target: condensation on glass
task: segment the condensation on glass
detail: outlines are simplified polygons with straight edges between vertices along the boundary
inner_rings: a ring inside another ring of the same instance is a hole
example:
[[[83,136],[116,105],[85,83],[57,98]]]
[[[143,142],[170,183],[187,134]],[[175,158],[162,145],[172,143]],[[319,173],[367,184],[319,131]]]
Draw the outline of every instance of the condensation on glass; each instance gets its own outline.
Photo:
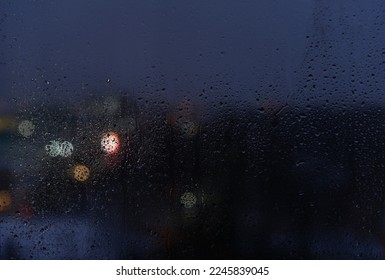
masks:
[[[105,1],[54,1],[1,1],[0,9],[0,259],[383,259],[385,250],[384,208],[385,154],[384,74],[385,70],[385,48],[383,44],[385,3],[379,0],[363,1],[332,0],[256,1],[116,1],[107,5]]]

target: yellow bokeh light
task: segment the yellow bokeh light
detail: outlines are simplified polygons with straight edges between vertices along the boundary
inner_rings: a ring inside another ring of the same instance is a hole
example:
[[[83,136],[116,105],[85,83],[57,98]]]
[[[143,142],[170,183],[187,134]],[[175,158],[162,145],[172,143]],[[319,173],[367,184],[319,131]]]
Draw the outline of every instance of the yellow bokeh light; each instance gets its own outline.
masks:
[[[0,191],[0,212],[1,212],[5,211],[9,209],[12,202],[11,193],[8,191]]]
[[[86,181],[89,178],[90,174],[90,170],[87,166],[83,165],[76,165],[73,170],[73,175],[75,180],[82,182]]]
[[[16,127],[16,123],[17,124],[15,119],[8,117],[0,117],[0,132],[6,130]]]

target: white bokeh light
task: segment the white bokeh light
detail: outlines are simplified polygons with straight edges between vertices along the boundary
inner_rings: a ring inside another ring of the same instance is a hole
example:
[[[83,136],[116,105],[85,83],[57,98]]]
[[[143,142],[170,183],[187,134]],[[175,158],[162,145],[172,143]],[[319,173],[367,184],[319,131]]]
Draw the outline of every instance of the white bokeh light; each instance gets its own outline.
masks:
[[[73,145],[71,145],[73,144],[67,141],[65,141],[60,144],[61,148],[61,152],[60,155],[64,157],[68,157],[71,156],[74,149]]]
[[[22,120],[18,126],[18,130],[20,134],[24,137],[28,138],[29,137],[33,134],[35,130],[35,126],[31,121],[27,120]]]
[[[191,208],[196,205],[197,200],[196,196],[191,192],[186,192],[181,196],[180,201],[182,205],[184,205],[185,208]]]
[[[48,155],[52,157],[62,156],[63,157],[68,157],[72,155],[74,148],[74,147],[71,142],[65,141],[61,142],[57,140],[51,140],[45,147],[45,149]]]
[[[55,140],[51,140],[45,147],[45,149],[48,155],[52,157],[55,157],[60,155],[60,142]]]

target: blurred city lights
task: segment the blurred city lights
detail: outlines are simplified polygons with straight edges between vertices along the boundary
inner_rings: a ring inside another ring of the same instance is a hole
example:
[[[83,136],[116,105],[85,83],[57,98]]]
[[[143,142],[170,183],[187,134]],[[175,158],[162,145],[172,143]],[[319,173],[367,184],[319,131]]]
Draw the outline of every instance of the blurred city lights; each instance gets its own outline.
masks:
[[[182,205],[184,205],[185,208],[191,208],[196,205],[197,200],[196,196],[191,192],[186,192],[181,196],[180,201]]]
[[[4,117],[0,116],[0,132],[4,131],[2,130],[6,130],[10,129],[14,127],[16,127],[16,122],[13,118],[9,117]]]
[[[48,155],[52,157],[62,156],[63,157],[68,157],[72,155],[74,148],[74,147],[71,142],[65,141],[61,142],[56,140],[51,140],[48,145],[45,146],[45,150],[46,150]]]
[[[2,212],[8,210],[12,202],[12,200],[11,195],[9,191],[0,191],[0,212]]]
[[[35,126],[31,121],[27,120],[22,120],[24,121],[21,121],[18,127],[18,130],[20,134],[24,137],[28,138],[29,137],[33,134],[35,130]]]
[[[60,156],[67,157],[71,156],[74,149],[73,145],[71,145],[73,144],[67,141],[65,141],[60,144],[61,152]]]
[[[32,206],[29,204],[24,204],[20,206],[19,210],[19,214],[21,218],[26,219],[31,218],[33,216],[34,212]]]
[[[193,137],[194,136],[198,133],[199,129],[199,125],[196,123],[192,121],[188,120],[186,120],[179,125],[179,127],[183,136],[187,138]]]
[[[120,140],[118,134],[114,132],[107,132],[103,134],[101,141],[101,147],[102,151],[108,154],[113,154],[117,153],[120,147]]]
[[[183,100],[178,106],[178,115],[184,117],[192,115],[192,114],[194,110],[192,101],[188,100]]]
[[[83,182],[85,181],[89,178],[90,174],[90,170],[87,166],[83,165],[77,165],[74,167],[73,174],[75,180]]]
[[[45,146],[45,150],[47,151],[48,155],[52,157],[56,157],[56,156],[60,155],[61,151],[60,142],[55,140],[51,140],[49,144]]]

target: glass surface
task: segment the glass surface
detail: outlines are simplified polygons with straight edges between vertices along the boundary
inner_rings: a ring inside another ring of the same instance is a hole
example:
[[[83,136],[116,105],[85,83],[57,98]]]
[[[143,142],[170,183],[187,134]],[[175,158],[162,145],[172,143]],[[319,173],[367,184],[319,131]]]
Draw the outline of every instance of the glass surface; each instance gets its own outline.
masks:
[[[385,78],[385,3],[381,0],[249,0],[239,1],[219,0],[207,1],[149,0],[137,1],[22,0],[0,2],[0,259],[383,259],[385,251],[384,205],[385,157]]]

